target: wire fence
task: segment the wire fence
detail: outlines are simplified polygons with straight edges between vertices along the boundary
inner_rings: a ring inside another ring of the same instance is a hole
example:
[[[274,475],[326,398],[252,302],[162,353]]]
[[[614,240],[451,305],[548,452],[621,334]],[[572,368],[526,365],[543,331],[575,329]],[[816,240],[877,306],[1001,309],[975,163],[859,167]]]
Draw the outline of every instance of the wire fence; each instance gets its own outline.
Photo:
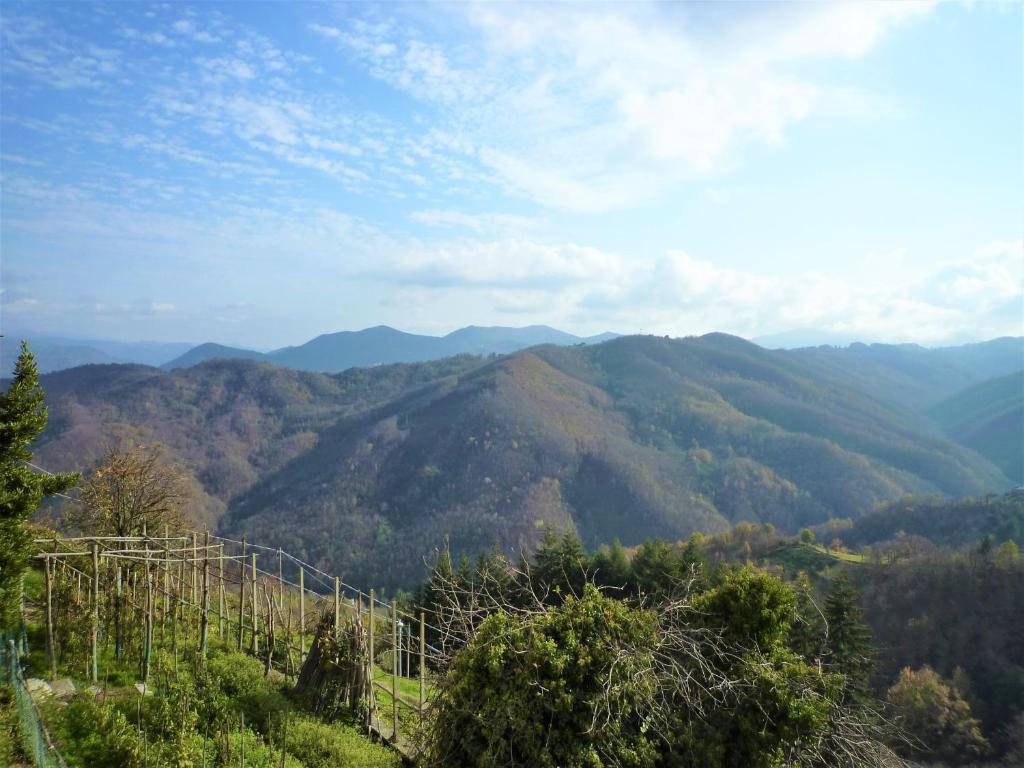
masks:
[[[35,768],[68,768],[66,763],[55,746],[43,722],[39,711],[31,695],[21,670],[21,655],[26,647],[26,641],[24,635],[17,639],[8,633],[4,633],[0,645],[0,665],[3,669],[4,681],[12,687],[23,744],[31,756]]]

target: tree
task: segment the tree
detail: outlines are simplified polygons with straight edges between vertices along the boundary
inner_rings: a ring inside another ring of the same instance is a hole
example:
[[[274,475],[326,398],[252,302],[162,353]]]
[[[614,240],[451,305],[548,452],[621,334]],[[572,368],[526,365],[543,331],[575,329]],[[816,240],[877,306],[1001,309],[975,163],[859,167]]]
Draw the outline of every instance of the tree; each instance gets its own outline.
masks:
[[[869,698],[869,677],[873,667],[870,633],[864,621],[859,592],[851,579],[845,574],[841,574],[834,581],[825,601],[824,616],[827,625],[826,668],[846,675],[849,693],[855,697]]]
[[[83,504],[72,510],[70,517],[72,523],[84,531],[95,534],[119,536],[140,536],[145,531],[158,536],[164,526],[177,531],[185,522],[184,507],[189,497],[183,474],[164,462],[160,447],[149,445],[125,449],[115,448],[108,451],[99,467],[88,478],[80,495]]]
[[[815,541],[815,534],[811,529],[807,528],[803,528],[800,532],[800,539],[802,543],[807,544],[813,544]]]
[[[21,581],[32,551],[32,537],[26,526],[44,498],[68,490],[79,481],[76,473],[53,475],[34,472],[28,464],[32,457],[30,446],[47,425],[47,413],[35,360],[23,341],[9,389],[0,398],[0,626],[7,627],[13,624],[20,609]]]
[[[654,734],[646,733],[639,713],[652,694],[649,674],[656,632],[652,615],[602,595],[593,585],[586,584],[579,598],[569,593],[561,604],[533,612],[497,611],[484,619],[471,643],[457,655],[436,705],[425,765],[446,767],[523,765],[541,768],[588,768],[606,765],[653,767],[655,757]]]
[[[968,702],[928,666],[918,670],[903,668],[897,681],[887,692],[887,700],[894,708],[898,723],[916,742],[907,747],[908,757],[937,759],[956,764],[967,764],[988,753],[989,746],[981,731],[980,721],[973,717]]]
[[[684,579],[683,563],[666,541],[653,539],[644,542],[637,550],[632,560],[632,583],[637,594],[661,597],[671,594],[680,588]]]

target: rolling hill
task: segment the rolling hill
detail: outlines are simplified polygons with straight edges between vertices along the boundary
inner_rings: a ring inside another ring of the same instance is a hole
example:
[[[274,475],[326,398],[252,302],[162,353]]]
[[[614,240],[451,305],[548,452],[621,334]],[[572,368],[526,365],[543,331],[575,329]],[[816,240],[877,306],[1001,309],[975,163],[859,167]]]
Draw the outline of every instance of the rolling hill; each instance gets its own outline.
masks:
[[[540,344],[572,345],[577,344],[598,343],[616,336],[608,333],[593,337],[580,337],[545,326],[532,326],[521,328],[468,326],[441,337],[406,333],[383,325],[356,331],[346,331],[321,335],[299,346],[287,347],[266,353],[209,343],[198,346],[162,366],[167,370],[191,366],[212,359],[255,359],[298,370],[335,373],[354,367],[368,367],[382,364],[423,362],[460,354],[504,354]]]
[[[549,528],[576,530],[588,546],[617,539],[631,545],[653,535],[676,540],[696,530],[716,531],[742,520],[769,522],[787,531],[835,517],[857,517],[883,502],[909,493],[960,496],[1006,489],[1011,482],[985,458],[928,430],[900,404],[884,403],[792,353],[768,351],[736,337],[714,334],[696,338],[625,337],[592,346],[540,346],[495,359],[462,355],[431,362],[352,369],[336,375],[301,372],[254,361],[219,360],[169,372],[135,366],[89,366],[43,377],[51,408],[51,424],[37,451],[40,461],[54,470],[87,466],[113,437],[162,442],[193,477],[202,517],[224,530],[273,541],[365,583],[396,587],[423,576],[422,553],[448,540],[455,552],[472,553],[497,544],[510,551],[531,546]]]

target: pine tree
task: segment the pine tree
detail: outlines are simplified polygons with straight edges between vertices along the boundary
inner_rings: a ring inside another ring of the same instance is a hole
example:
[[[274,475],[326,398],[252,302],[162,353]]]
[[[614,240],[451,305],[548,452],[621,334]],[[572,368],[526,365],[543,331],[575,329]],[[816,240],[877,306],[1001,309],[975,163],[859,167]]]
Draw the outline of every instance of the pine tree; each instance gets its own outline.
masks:
[[[65,491],[77,483],[78,474],[49,475],[35,472],[28,464],[32,457],[30,446],[46,426],[47,412],[34,358],[23,341],[10,388],[0,396],[0,626],[9,627],[15,623],[20,607],[21,582],[32,550],[32,537],[26,525],[45,497]]]
[[[873,664],[869,630],[864,622],[859,591],[847,575],[843,574],[836,578],[825,601],[824,614],[827,625],[827,669],[845,674],[848,682],[847,691],[855,698],[867,696],[869,679]]]

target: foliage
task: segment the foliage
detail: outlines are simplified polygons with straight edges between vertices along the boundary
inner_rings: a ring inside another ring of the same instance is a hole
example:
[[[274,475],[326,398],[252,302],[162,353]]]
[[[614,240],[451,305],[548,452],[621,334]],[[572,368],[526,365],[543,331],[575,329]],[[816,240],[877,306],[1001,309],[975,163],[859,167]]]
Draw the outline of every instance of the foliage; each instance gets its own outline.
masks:
[[[970,706],[956,689],[952,687],[928,666],[916,671],[906,667],[902,670],[897,681],[887,692],[887,700],[895,709],[900,726],[916,740],[906,747],[910,757],[918,758],[933,757],[958,765],[970,763],[988,752],[990,747],[981,732],[980,722],[972,716]]]
[[[864,622],[859,592],[851,578],[844,574],[834,579],[824,605],[824,619],[827,630],[826,649],[826,668],[845,674],[849,694],[862,700],[868,697],[869,679],[873,666],[870,632]]]
[[[437,705],[428,764],[451,766],[529,765],[539,767],[591,768],[604,765],[651,766],[654,758],[652,738],[632,713],[649,694],[639,673],[650,665],[654,638],[652,617],[601,595],[592,585],[587,585],[579,598],[568,594],[560,605],[537,615],[525,615],[499,611],[488,616],[467,648],[458,655]]]
[[[47,412],[36,366],[27,346],[23,342],[15,369],[15,375],[8,388],[0,397],[0,627],[10,626],[15,620],[20,607],[20,585],[31,551],[31,535],[26,526],[44,498],[67,490],[77,482],[77,474],[46,475],[36,472],[27,465],[33,459],[30,447],[47,424]]]
[[[162,450],[154,445],[110,449],[101,461],[101,465],[87,477],[80,495],[82,504],[73,506],[68,516],[73,526],[87,533],[118,536],[140,536],[147,531],[152,535],[161,535],[165,528],[177,532],[182,526],[188,501],[188,491],[181,472],[164,463]]]
[[[95,447],[117,439],[167,446],[169,461],[187,469],[202,520],[257,540],[272,540],[358,583],[391,589],[408,586],[428,573],[422,555],[447,541],[456,560],[498,547],[506,554],[534,548],[545,531],[574,532],[588,549],[617,539],[632,547],[653,536],[676,542],[697,530],[719,532],[738,522],[769,523],[788,533],[836,517],[856,517],[906,492],[980,493],[1006,484],[1003,474],[976,454],[931,434],[920,421],[793,355],[765,350],[728,335],[673,340],[631,337],[587,348],[541,347],[490,360],[464,358],[351,370],[333,376],[292,371],[242,360],[219,360],[168,373],[128,366],[90,366],[47,376],[47,385],[55,394],[55,420],[41,448],[46,462],[96,463]]]
[[[30,759],[24,748],[18,716],[11,687],[5,685],[0,685],[0,764],[10,766],[28,765]]]
[[[143,762],[143,749],[138,732],[120,709],[99,703],[90,694],[80,694],[69,703],[59,720],[59,727],[56,734],[64,755],[72,768],[140,768]]]
[[[288,721],[287,748],[306,768],[334,768],[338,766],[352,765],[361,768],[397,768],[402,764],[398,754],[370,745],[365,737],[358,735],[352,727],[339,724],[325,724],[306,716],[296,716]]]

